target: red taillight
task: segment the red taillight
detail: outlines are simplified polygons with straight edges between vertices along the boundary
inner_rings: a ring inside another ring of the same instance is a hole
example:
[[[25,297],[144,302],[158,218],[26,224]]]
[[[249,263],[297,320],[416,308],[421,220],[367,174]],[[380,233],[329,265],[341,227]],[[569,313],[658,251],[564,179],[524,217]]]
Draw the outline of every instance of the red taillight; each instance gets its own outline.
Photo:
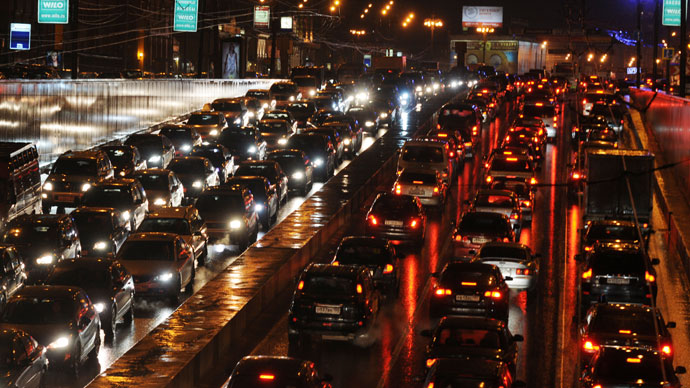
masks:
[[[490,297],[493,299],[499,299],[503,296],[502,295],[500,291],[486,291],[484,294],[485,297]]]
[[[472,142],[466,142],[463,144],[467,147],[471,147],[472,146]]]
[[[489,175],[489,176],[486,177],[486,181],[487,183],[491,183],[493,181],[493,177]]]
[[[434,358],[430,359],[427,359],[426,362],[426,366],[427,368],[431,368],[436,362],[436,359],[432,359]],[[426,386],[429,387],[433,388],[433,382],[432,383],[428,383],[430,384]]]
[[[530,270],[528,269],[516,269],[516,274],[519,275],[528,275],[530,274]]]
[[[527,200],[526,201],[522,201],[522,205],[526,207],[530,207],[531,205],[531,201]]]
[[[576,180],[579,180],[581,177],[579,173],[575,172],[574,174],[573,172],[572,178]]]
[[[332,261],[332,265],[337,266],[339,266],[339,262],[338,261],[334,261],[333,263]]]
[[[410,223],[410,227],[414,229],[416,229],[419,225],[419,223],[417,219],[412,219]]]
[[[515,220],[518,220],[519,219],[519,215],[517,214],[511,214],[511,218]]]
[[[357,284],[356,287],[356,293],[358,294],[362,294],[363,292],[363,288],[361,284]]]
[[[649,282],[655,282],[655,276],[647,271],[645,273],[645,280]]]
[[[592,353],[598,350],[599,350],[599,346],[588,340],[584,342],[583,348],[585,352]]]
[[[302,279],[298,284],[298,290],[303,290],[304,286],[304,282]]]
[[[401,184],[400,186],[399,184],[395,186],[395,193],[396,195],[400,195],[401,193]]]
[[[507,243],[511,242],[510,238],[506,237],[505,237],[501,240],[506,243]]]
[[[591,268],[586,271],[582,273],[582,279],[590,279],[592,276],[592,270]]]
[[[434,294],[437,296],[451,295],[451,291],[452,290],[448,289],[439,288],[435,290]]]
[[[271,374],[260,374],[259,377],[260,380],[267,381],[273,381],[275,378],[275,376]]]
[[[477,135],[478,129],[479,128],[475,125],[474,127],[473,125],[472,131],[473,135]]]
[[[582,102],[583,105],[587,103],[587,100],[585,99],[583,99]]]
[[[671,355],[672,350],[670,345],[666,345],[662,346],[662,353],[668,356],[669,355]]]
[[[533,177],[530,180],[530,184],[533,185],[537,184],[537,179]]]
[[[463,239],[463,237],[462,236],[458,234],[459,235],[456,235],[454,239],[456,240],[454,241],[462,241]]]
[[[369,217],[369,221],[371,225],[375,225],[374,226],[378,224],[378,221],[374,215],[370,215]]]
[[[438,187],[434,187],[433,192],[436,194],[438,194],[440,191]]]
[[[451,158],[455,156],[455,155],[454,151],[450,150],[452,151],[449,151],[449,157],[451,157]]]
[[[383,271],[384,274],[389,274],[393,272],[394,268],[395,267],[391,264],[386,264],[386,265]]]

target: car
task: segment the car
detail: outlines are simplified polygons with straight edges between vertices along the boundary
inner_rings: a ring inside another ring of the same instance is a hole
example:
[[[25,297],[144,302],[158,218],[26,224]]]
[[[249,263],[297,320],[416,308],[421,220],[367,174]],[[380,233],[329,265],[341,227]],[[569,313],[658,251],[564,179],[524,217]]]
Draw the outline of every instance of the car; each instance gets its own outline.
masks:
[[[472,100],[459,103],[449,103],[443,106],[439,112],[438,123],[438,129],[458,131],[460,133],[459,140],[461,139],[464,146],[465,156],[469,158],[473,157],[477,152],[478,144],[482,129],[482,122],[484,118],[482,115],[480,107],[475,104]]]
[[[626,116],[628,114],[625,106],[621,104],[595,104],[591,109],[590,116],[601,116],[605,118],[607,125],[617,132],[619,134],[622,132]]]
[[[487,186],[491,184],[493,180],[499,177],[516,177],[528,179],[531,185],[535,185],[538,183],[536,178],[534,165],[530,157],[526,156],[514,155],[496,154],[491,160],[485,179],[486,185]]]
[[[429,309],[430,317],[435,318],[446,316],[478,316],[489,317],[508,322],[509,314],[509,288],[499,268],[495,265],[478,262],[464,262],[455,260],[447,263],[440,273],[432,273],[434,279],[431,292]]]
[[[327,110],[327,111],[336,112],[339,108],[337,102],[332,95],[326,95],[317,93],[317,95],[309,98],[309,101],[313,102],[315,106],[318,111]]]
[[[295,83],[287,81],[274,82],[269,89],[269,95],[272,100],[279,101],[286,101],[293,102],[301,99],[302,95],[299,91],[297,86]]]
[[[585,224],[584,232],[582,236],[582,251],[585,253],[591,251],[598,242],[611,243],[620,242],[634,246],[640,246],[640,238],[635,223],[631,221],[619,220],[591,220]],[[643,235],[643,239],[647,240],[648,236]]]
[[[343,145],[343,152],[351,159],[355,157],[357,153],[361,148],[362,144],[362,129],[352,125],[346,121],[336,121],[336,119],[343,120],[344,115],[335,115],[326,119],[324,123],[318,128],[336,129],[341,134]]]
[[[433,169],[439,172],[444,183],[450,187],[453,171],[451,171],[451,165],[445,145],[441,142],[428,140],[412,140],[404,143],[399,157],[397,170],[400,172],[406,168],[414,168]]]
[[[379,193],[374,200],[366,216],[365,234],[376,237],[384,238],[396,241],[408,241],[418,246],[422,246],[424,242],[426,229],[426,214],[419,198],[407,195],[400,195],[392,193]]]
[[[316,133],[300,133],[292,136],[289,140],[286,148],[293,149],[297,149],[303,151],[309,158],[313,167],[314,173],[320,181],[324,182],[334,175],[336,160],[336,152],[333,144],[326,137]]]
[[[271,105],[271,99],[270,94],[268,89],[249,89],[245,94],[246,97],[252,97],[257,99],[261,105],[263,109],[269,109]]]
[[[533,208],[535,200],[535,194],[536,188],[532,187],[529,182],[529,179],[514,177],[495,177],[489,185],[488,188],[498,190],[508,190],[513,192],[517,195],[520,202],[520,207],[522,214],[523,222],[531,222],[532,218]]]
[[[206,190],[199,196],[195,205],[206,224],[210,244],[237,244],[240,251],[244,251],[250,244],[256,241],[260,222],[256,210],[254,199],[249,189],[224,185]]]
[[[81,244],[81,256],[86,257],[95,257],[114,256],[125,241],[130,231],[130,221],[124,217],[122,211],[109,207],[88,207],[82,206],[74,210],[70,214],[79,232],[79,236]]]
[[[618,148],[618,135],[613,129],[605,128],[602,129],[595,129],[591,130],[587,133],[586,140],[588,142],[600,142],[607,143],[612,148]]]
[[[399,294],[400,282],[400,276],[399,261],[395,248],[391,242],[386,239],[367,236],[349,236],[342,239],[333,257],[331,264],[336,265],[341,265],[364,266],[369,269],[375,287],[384,295],[395,297]]]
[[[220,179],[217,171],[211,162],[207,158],[200,156],[185,156],[175,158],[168,166],[169,170],[173,171],[176,175],[182,181],[184,190],[185,197],[189,200],[196,197],[207,188],[220,185]]]
[[[152,210],[164,206],[170,206],[175,207],[181,205],[184,198],[184,187],[182,183],[175,173],[169,170],[154,168],[139,171],[133,174],[133,178],[137,179],[143,187],[149,202],[149,209]]]
[[[13,245],[19,253],[23,260],[27,274],[27,283],[32,284],[40,281],[45,278],[57,262],[66,258],[75,258],[81,256],[81,245],[78,232],[75,223],[69,215],[61,214],[54,215],[46,214],[36,214],[32,215],[22,215],[9,222],[0,239],[0,243]]]
[[[339,113],[335,109],[331,108],[321,108],[310,118],[309,122],[315,126],[319,126],[323,124],[329,117],[337,115]]]
[[[303,131],[303,133],[307,133],[316,134],[320,135],[328,139],[329,143],[333,145],[335,152],[335,158],[338,165],[344,160],[346,151],[345,150],[345,136],[340,129],[331,127],[314,127],[312,128],[308,128]]]
[[[246,176],[261,176],[267,179],[269,184],[276,194],[278,198],[279,205],[287,202],[288,194],[288,180],[287,176],[277,162],[272,160],[263,160],[259,161],[245,161],[241,163],[235,173],[235,177]]]
[[[287,110],[287,105],[284,109],[276,109],[266,112],[262,118],[262,121],[267,120],[265,121],[272,120],[285,120],[288,124],[288,131],[293,132],[297,132],[297,122],[295,118],[289,110]]]
[[[671,335],[668,329],[677,327],[674,321],[665,322],[659,310],[651,307],[631,304],[619,304],[599,303],[592,306],[587,312],[584,321],[579,330],[581,347],[580,352],[580,357],[586,364],[593,354],[602,347],[616,347],[623,346],[656,350],[667,360],[673,361],[674,350]]]
[[[0,142],[0,196],[3,204],[0,208],[0,230],[4,229],[7,222],[21,214],[42,213],[42,198],[47,198],[49,194],[40,192],[42,185],[38,149],[35,144],[26,142]]]
[[[557,135],[558,119],[559,110],[558,105],[554,104],[554,100],[553,95],[545,96],[533,96],[527,95],[524,100],[524,105],[521,113],[527,116],[536,117],[540,117],[544,123],[549,141],[554,142]]]
[[[509,242],[516,242],[516,235],[508,217],[502,214],[491,212],[465,212],[462,217],[453,234],[454,253],[455,257],[460,257],[465,256],[472,251],[478,250],[483,244],[494,241]]]
[[[597,243],[592,250],[585,255],[576,255],[576,260],[585,263],[581,275],[580,297],[583,313],[593,304],[605,298],[606,302],[637,303],[651,305],[656,298],[657,289],[656,274],[653,266],[659,264],[659,259],[650,259],[640,251],[639,247],[635,245],[616,242]]]
[[[131,145],[136,147],[147,162],[147,168],[165,168],[174,157],[175,153],[175,148],[171,140],[164,136],[159,134],[145,133],[129,135],[123,144],[127,145]]]
[[[671,363],[662,359],[662,355],[658,351],[623,347],[602,347],[593,357],[588,366],[583,372],[580,381],[580,387],[587,388],[611,388],[625,386],[635,386],[680,388],[681,384],[676,375],[686,373],[685,367],[678,366],[674,369]]]
[[[195,276],[195,261],[193,249],[181,236],[173,233],[153,232],[136,232],[131,234],[116,256],[117,259],[133,277],[136,295],[161,296],[168,297],[173,304],[178,304],[183,287],[185,293],[191,293],[193,288]]]
[[[154,211],[149,213],[138,229],[137,232],[156,232],[173,233],[181,236],[188,245],[192,247],[194,253],[194,257],[198,265],[204,265],[208,257],[208,236],[206,224],[195,207],[191,206],[186,206],[182,207],[163,207]]]
[[[517,236],[519,236],[522,225],[522,213],[518,196],[513,191],[506,190],[479,189],[473,200],[469,202],[470,206],[469,211],[488,212],[492,212],[505,215],[509,218],[512,226]]]
[[[190,153],[193,147],[201,145],[202,139],[195,129],[182,124],[167,124],[160,127],[159,134],[169,139],[173,144],[175,148],[175,157],[186,155]]]
[[[290,347],[299,349],[311,337],[319,337],[323,340],[342,340],[349,341],[358,346],[368,347],[374,344],[377,338],[375,325],[380,309],[379,294],[375,288],[369,270],[365,267],[344,266],[312,263],[307,266],[301,274],[288,312],[288,338]]]
[[[277,162],[288,177],[288,190],[298,190],[304,196],[310,191],[313,185],[314,177],[314,168],[309,158],[303,151],[296,149],[283,149],[269,152],[266,157],[267,160],[273,160]]]
[[[26,286],[9,299],[0,318],[0,322],[3,326],[24,331],[37,340],[40,345],[47,349],[47,356],[49,360],[50,369],[61,370],[68,369],[72,375],[78,378],[81,366],[88,360],[96,362],[101,343],[100,338],[100,322],[99,315],[85,291],[77,287],[69,286]]]
[[[220,181],[220,183],[226,182],[234,173],[235,167],[234,159],[228,149],[223,145],[215,143],[203,143],[202,145],[194,147],[189,156],[198,156],[207,158],[216,170]]]
[[[222,388],[254,388],[260,386],[314,388],[331,388],[329,381],[333,378],[325,374],[322,378],[313,362],[289,357],[269,356],[245,356],[237,364]]]
[[[364,123],[359,121],[358,119],[351,115],[339,112],[339,113],[326,117],[322,125],[323,126],[335,125],[341,127],[345,125],[352,141],[353,152],[357,152],[360,150],[362,143],[363,131]]]
[[[447,186],[443,181],[437,170],[416,168],[403,168],[393,186],[393,190],[396,195],[405,195],[416,196],[424,206],[433,206],[442,209],[445,203],[447,192]]]
[[[266,141],[268,149],[271,150],[283,147],[287,144],[289,138],[294,133],[288,121],[279,119],[262,119],[258,125],[258,129],[262,138]]]
[[[129,145],[110,145],[98,147],[106,153],[113,167],[114,175],[118,177],[128,177],[135,172],[147,168],[147,162],[141,155],[136,147]]]
[[[433,139],[448,143],[449,147],[448,152],[449,158],[454,160],[455,165],[459,167],[463,166],[465,159],[471,158],[471,154],[466,154],[466,140],[459,130],[445,129],[433,129],[427,133],[426,138]],[[472,146],[471,140],[470,142],[469,146]]]
[[[490,242],[484,244],[476,254],[476,258],[483,263],[496,265],[500,270],[504,279],[511,278],[505,281],[511,289],[519,289],[535,290],[537,283],[537,279],[540,265],[538,260],[541,256],[537,254],[533,254],[531,250],[528,246],[519,243],[505,242]]]
[[[25,266],[19,253],[13,245],[0,244],[0,306],[3,306],[10,297],[23,287],[27,279],[27,275],[25,270]]]
[[[244,130],[237,130],[232,128],[228,128],[219,135],[218,143],[224,146],[229,150],[233,157],[235,165],[239,164],[241,161],[250,160],[264,160],[267,149],[267,142],[261,138],[258,133]]]
[[[298,134],[300,129],[306,128],[310,118],[316,113],[317,109],[315,104],[313,101],[305,100],[298,101],[292,102],[285,108],[293,116],[295,120],[296,128]]]
[[[265,110],[262,106],[262,104],[258,98],[250,96],[245,96],[243,97],[239,97],[240,100],[243,101],[247,109],[247,113],[249,125],[256,125],[261,118],[264,114]]]
[[[87,207],[103,207],[114,208],[121,212],[122,218],[130,223],[130,231],[136,230],[148,212],[148,200],[145,190],[138,180],[130,178],[120,178],[120,179],[104,181],[99,183],[95,183],[84,196],[81,205]]]
[[[213,111],[222,113],[225,117],[228,127],[233,127],[237,128],[247,126],[249,123],[250,119],[247,108],[244,101],[240,98],[222,98],[214,100],[211,104]]]
[[[302,96],[312,97],[316,95],[318,89],[320,88],[319,81],[316,77],[310,76],[297,76],[292,78],[292,82],[296,84],[298,89]]]
[[[201,137],[205,141],[216,138],[228,125],[225,116],[222,112],[210,111],[198,111],[190,114],[186,122],[186,126],[194,129]]]
[[[54,205],[58,210],[66,208],[76,208],[85,194],[95,183],[114,178],[114,170],[106,152],[99,150],[91,151],[69,151],[59,156],[54,163],[49,175],[42,187],[42,203],[43,213],[49,213]]]
[[[357,120],[361,125],[364,130],[372,135],[376,134],[381,125],[381,119],[374,109],[370,107],[364,106],[352,106],[347,110],[347,115]]]
[[[253,196],[255,205],[255,210],[258,215],[264,231],[268,231],[272,224],[276,222],[278,216],[279,204],[279,197],[273,185],[263,176],[255,176],[247,175],[239,176],[239,175],[230,179],[227,183],[228,186],[238,185],[244,188],[248,188],[251,192]]]
[[[526,387],[523,381],[516,380],[514,375],[510,373],[506,364],[499,361],[473,357],[465,359],[441,358],[430,368],[425,380],[423,388],[444,387],[462,387],[511,388]]]
[[[99,315],[101,324],[106,340],[110,341],[114,338],[117,322],[123,320],[126,325],[131,326],[133,322],[134,312],[134,283],[131,276],[122,264],[112,258],[82,258],[78,259],[67,259],[58,263],[45,281],[45,285],[54,286],[69,286],[81,288],[88,296]]]
[[[46,348],[38,343],[33,337],[24,331],[13,327],[0,324],[0,356],[3,361],[2,374],[0,377],[0,385],[9,388],[38,388],[47,386],[47,379],[46,375],[49,365]]]
[[[507,322],[491,318],[479,317],[468,317],[446,316],[441,319],[433,331],[426,331],[422,333],[432,338],[431,343],[427,346],[426,357],[426,367],[429,368],[441,358],[454,358],[458,359],[475,358],[480,358],[492,360],[498,360],[506,364],[512,376],[516,376],[516,366],[518,354],[518,348],[517,343],[524,340],[521,335],[513,335],[508,328]]]

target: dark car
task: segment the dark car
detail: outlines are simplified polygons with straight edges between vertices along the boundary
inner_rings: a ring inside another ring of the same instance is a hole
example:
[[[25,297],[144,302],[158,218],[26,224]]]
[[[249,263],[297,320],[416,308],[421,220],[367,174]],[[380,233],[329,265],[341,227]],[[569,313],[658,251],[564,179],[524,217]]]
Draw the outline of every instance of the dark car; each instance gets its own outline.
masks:
[[[132,176],[139,181],[144,189],[149,201],[149,209],[153,209],[164,206],[180,206],[184,198],[184,186],[175,173],[169,170],[156,168],[138,171]]]
[[[130,230],[133,231],[138,227],[145,217],[148,210],[148,200],[144,188],[138,180],[129,178],[123,178],[115,180],[110,180],[95,184],[85,195],[82,201],[82,205],[86,207],[111,207],[120,211],[124,220],[130,222]]]
[[[137,231],[140,232],[156,232],[173,233],[181,236],[192,248],[194,252],[194,257],[198,264],[203,265],[208,257],[208,236],[206,224],[195,207],[191,206],[183,207],[164,207],[148,214],[146,218]]]
[[[267,145],[265,141],[256,133],[249,131],[239,130],[228,128],[219,135],[218,142],[227,148],[233,156],[236,165],[240,162],[246,160],[262,160],[265,156]]]
[[[109,146],[102,146],[98,148],[103,150],[108,156],[114,170],[115,177],[128,177],[136,171],[147,168],[147,162],[141,155],[136,147],[129,145],[111,145]]]
[[[0,306],[3,306],[8,299],[24,286],[27,279],[25,268],[20,255],[14,246],[1,244],[0,249]]]
[[[85,193],[96,183],[114,177],[114,171],[107,155],[104,151],[97,151],[89,151],[67,152],[59,156],[55,162],[47,179],[43,186],[42,199],[43,212],[48,214],[54,205],[59,209],[68,207],[77,208]]]
[[[435,317],[455,315],[462,316],[487,316],[508,322],[509,311],[509,288],[498,267],[494,265],[474,262],[468,263],[457,261],[451,261],[445,265],[441,272],[433,275],[436,280],[431,293],[430,310],[430,316]]]
[[[512,335],[506,322],[492,318],[474,317],[443,317],[433,332],[431,344],[427,346],[426,359],[426,366],[430,367],[441,358],[480,358],[492,360],[499,360],[508,365],[511,375],[515,376],[518,351],[517,342],[523,341],[523,337],[519,335]],[[422,334],[432,334],[427,331]]]
[[[223,98],[214,100],[211,104],[212,110],[224,114],[228,127],[239,127],[246,126],[249,122],[249,113],[244,101],[240,98]]]
[[[175,156],[180,156],[189,154],[194,146],[200,145],[202,141],[201,137],[194,128],[183,125],[172,124],[168,124],[161,127],[159,134],[169,139],[173,143],[175,150]]]
[[[423,388],[441,387],[460,388],[471,388],[475,387],[490,388],[511,388],[526,387],[523,381],[515,380],[515,376],[511,374],[506,364],[499,361],[480,358],[455,359],[451,358],[443,359],[443,357],[433,364],[428,373]]]
[[[644,388],[659,387],[680,388],[681,384],[676,375],[686,373],[685,367],[679,366],[674,369],[672,363],[661,359],[661,354],[657,351],[623,347],[603,347],[595,354],[587,368],[583,372],[580,381],[580,387],[589,388],[639,387]]]
[[[365,236],[350,236],[342,239],[336,251],[331,264],[336,265],[343,265],[364,266],[369,269],[376,288],[382,292],[390,296],[395,296],[399,295],[400,278],[399,261],[394,247],[388,240],[380,238]]]
[[[266,142],[269,150],[280,148],[286,145],[289,137],[293,135],[293,130],[288,121],[279,119],[262,119],[258,126],[258,131],[260,132],[261,136]]]
[[[620,243],[599,243],[584,257],[580,255],[575,256],[577,260],[584,260],[584,267],[581,276],[581,304],[583,309],[588,309],[590,304],[595,303],[604,297],[607,302],[636,303],[651,305],[652,300],[656,299],[657,290],[656,275],[653,265],[658,264],[658,259],[651,260],[641,252],[637,246]]]
[[[125,325],[132,325],[133,319],[134,283],[131,276],[119,262],[112,259],[99,258],[65,259],[57,264],[53,271],[45,281],[45,285],[58,286],[71,286],[78,287],[85,291],[100,316],[101,326],[105,334],[106,339],[113,340],[117,322],[123,318]]]
[[[189,117],[186,123],[187,126],[195,129],[202,139],[209,139],[216,138],[228,125],[222,112],[204,111],[197,112],[193,112]]]
[[[338,165],[342,162],[345,156],[345,144],[344,142],[345,136],[340,129],[331,127],[315,127],[313,128],[309,128],[304,131],[304,133],[311,133],[320,135],[328,139],[329,143],[333,145],[335,152],[335,160]]]
[[[297,87],[297,85],[292,82],[282,81],[284,82],[277,82],[273,83],[269,89],[269,94],[271,99],[278,101],[288,101],[292,102],[301,99],[302,96]]]
[[[58,261],[68,258],[75,258],[81,256],[81,244],[76,226],[69,215],[62,214],[58,215],[22,215],[9,222],[2,236],[1,243],[13,245],[20,254],[24,262],[28,277],[27,282],[32,283],[42,280],[52,269]]]
[[[0,320],[7,327],[23,330],[37,340],[39,344],[46,348],[51,369],[59,370],[67,367],[74,376],[78,376],[80,367],[88,360],[96,362],[101,343],[100,338],[100,321],[98,313],[84,290],[77,287],[63,286],[27,286],[14,295],[8,302]]]
[[[79,207],[70,214],[74,221],[79,232],[79,236],[81,244],[81,255],[87,257],[95,257],[114,256],[125,241],[130,231],[130,225],[128,220],[123,217],[122,212],[114,208],[104,207]]]
[[[227,244],[236,244],[242,252],[252,243],[256,241],[258,235],[259,223],[258,215],[255,210],[255,203],[250,189],[227,186],[220,186],[204,191],[199,197],[195,205],[206,224],[210,243]]]
[[[234,174],[235,168],[234,159],[227,147],[216,143],[203,143],[202,145],[194,147],[189,156],[198,156],[207,158],[216,170],[221,183],[225,182]]]
[[[302,195],[306,195],[311,189],[313,185],[314,173],[314,168],[310,160],[303,151],[295,149],[285,149],[272,151],[267,154],[266,158],[277,162],[288,178],[288,190],[298,190]]]
[[[227,184],[228,186],[237,185],[244,188],[248,188],[251,192],[253,196],[255,205],[255,210],[258,214],[264,231],[268,231],[272,224],[276,222],[278,214],[279,204],[279,198],[275,189],[265,177],[248,175],[242,176],[238,175],[230,179]]]
[[[253,388],[265,386],[270,387],[329,388],[331,377],[326,375],[321,378],[313,362],[288,357],[266,356],[246,356],[237,363],[228,379],[221,388]]]
[[[348,109],[347,115],[352,117],[358,121],[363,129],[364,130],[373,135],[376,134],[380,126],[380,120],[379,116],[375,110],[371,107],[359,106],[355,106]]]
[[[0,385],[7,388],[39,388],[47,386],[47,382],[46,373],[49,365],[47,355],[47,349],[41,345],[32,337],[27,333],[22,330],[17,329],[4,325],[0,325],[0,357],[3,361],[0,371]]]
[[[286,148],[302,150],[308,156],[314,169],[315,174],[321,181],[325,182],[334,174],[336,161],[335,160],[335,148],[328,138],[319,134],[313,133],[303,133],[292,136],[289,140]]]
[[[218,186],[221,182],[217,171],[212,164],[207,158],[200,156],[187,156],[173,159],[173,161],[168,165],[168,169],[174,172],[178,178],[182,181],[186,198],[195,198],[204,190],[210,187]]]
[[[337,130],[341,134],[343,145],[343,151],[351,160],[361,148],[362,144],[362,129],[352,125],[346,121],[336,121],[339,120],[345,120],[343,115],[337,115],[327,118],[320,128],[332,128]]]
[[[136,294],[140,295],[163,296],[169,297],[174,305],[178,302],[182,290],[191,294],[195,277],[195,261],[193,249],[187,244],[182,236],[173,233],[153,232],[139,232],[131,234],[117,255],[117,259],[133,277]]]
[[[529,222],[531,222],[533,210],[535,193],[536,189],[529,183],[529,179],[514,177],[498,177],[493,179],[489,187],[490,189],[509,190],[517,194],[520,204],[523,220]]]
[[[391,240],[400,241],[410,241],[421,246],[424,242],[426,227],[426,215],[421,202],[417,197],[406,195],[399,195],[391,193],[380,193],[374,200],[366,216],[366,234]]]
[[[296,128],[305,128],[309,120],[317,111],[316,106],[313,101],[299,101],[290,103],[287,107],[286,110],[292,114],[296,122]]]
[[[295,132],[297,128],[297,123],[295,118],[289,110],[283,109],[274,109],[276,110],[271,110],[265,113],[262,118],[260,122],[268,122],[274,120],[282,120],[288,122],[288,130],[291,132]]]
[[[142,156],[146,159],[148,168],[165,168],[173,158],[175,153],[175,148],[171,140],[164,136],[156,134],[147,133],[145,134],[134,134],[129,136],[125,141],[125,145],[131,145],[137,147]]]
[[[478,250],[485,243],[494,241],[511,242],[516,242],[516,236],[509,218],[502,214],[491,212],[467,212],[462,217],[453,235],[454,247],[454,255],[457,257],[465,256],[473,251]]]
[[[235,173],[235,176],[261,176],[267,179],[271,187],[278,196],[279,204],[287,202],[288,194],[288,178],[278,163],[272,160],[263,160],[261,161],[245,161],[241,163]]]
[[[375,322],[379,312],[379,295],[375,288],[369,270],[365,267],[358,267],[321,264],[310,264],[300,276],[289,311],[288,320],[288,337],[291,347],[300,347],[305,339],[312,336],[328,339],[350,341],[359,346],[371,346],[376,341]]]
[[[611,242],[620,242],[639,246],[640,241],[638,232],[634,222],[618,220],[594,220],[586,223],[582,239],[582,251],[589,253],[598,242],[608,243]]]

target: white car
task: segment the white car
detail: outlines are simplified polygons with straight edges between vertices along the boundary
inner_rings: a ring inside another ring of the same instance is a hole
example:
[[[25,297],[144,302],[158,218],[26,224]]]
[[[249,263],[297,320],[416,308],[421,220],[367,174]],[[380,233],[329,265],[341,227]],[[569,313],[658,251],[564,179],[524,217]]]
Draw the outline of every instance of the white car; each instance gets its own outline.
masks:
[[[483,245],[480,249],[476,256],[483,263],[496,265],[500,270],[510,289],[534,289],[537,283],[539,267],[538,259],[540,255],[532,253],[529,247],[519,243],[491,242]]]

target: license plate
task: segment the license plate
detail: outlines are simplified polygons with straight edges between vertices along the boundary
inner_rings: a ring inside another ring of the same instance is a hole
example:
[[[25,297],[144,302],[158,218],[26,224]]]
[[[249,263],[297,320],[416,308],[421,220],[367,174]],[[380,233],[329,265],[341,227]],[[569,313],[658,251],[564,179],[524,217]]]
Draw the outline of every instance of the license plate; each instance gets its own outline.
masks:
[[[403,226],[403,222],[402,221],[392,220],[386,220],[385,223],[385,225],[390,226],[402,227]]]
[[[457,300],[455,301],[467,302],[465,301],[473,302],[477,302],[480,300],[480,296],[476,295],[456,295],[455,299]]]
[[[425,192],[423,188],[414,188],[414,187],[409,190],[410,194],[415,195],[423,195]]]
[[[625,284],[629,284],[630,282],[630,280],[625,278],[608,278],[607,281],[608,284],[616,284],[620,285]]]
[[[369,272],[371,277],[374,277],[375,273],[375,270],[374,269],[370,269]]]
[[[484,238],[472,238],[472,242],[476,244],[483,244],[488,242],[491,240]]]
[[[339,315],[341,311],[341,307],[339,306],[328,306],[320,305],[322,306],[317,305],[315,308],[315,312],[318,314]]]
[[[58,195],[57,198],[58,201],[63,202],[72,202],[74,201],[74,197],[73,196],[65,195]]]

